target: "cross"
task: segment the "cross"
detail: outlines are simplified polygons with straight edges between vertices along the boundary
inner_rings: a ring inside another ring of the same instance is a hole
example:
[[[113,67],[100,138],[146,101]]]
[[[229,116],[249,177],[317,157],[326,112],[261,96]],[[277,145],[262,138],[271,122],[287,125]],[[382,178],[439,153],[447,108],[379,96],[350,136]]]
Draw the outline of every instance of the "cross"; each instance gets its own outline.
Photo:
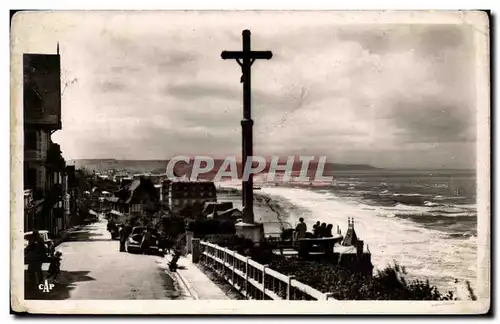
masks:
[[[253,122],[251,118],[251,66],[256,59],[271,59],[273,55],[271,51],[251,51],[250,36],[251,34],[249,30],[242,31],[243,47],[242,51],[223,51],[221,54],[222,59],[235,59],[242,69],[242,75],[240,81],[243,85],[243,118],[241,122],[242,128],[242,148],[243,168],[246,164],[247,158],[253,155],[253,136],[252,132]],[[249,174],[248,181],[243,180],[242,187],[242,200],[244,208],[243,222],[248,223],[254,223],[253,210],[253,175]]]

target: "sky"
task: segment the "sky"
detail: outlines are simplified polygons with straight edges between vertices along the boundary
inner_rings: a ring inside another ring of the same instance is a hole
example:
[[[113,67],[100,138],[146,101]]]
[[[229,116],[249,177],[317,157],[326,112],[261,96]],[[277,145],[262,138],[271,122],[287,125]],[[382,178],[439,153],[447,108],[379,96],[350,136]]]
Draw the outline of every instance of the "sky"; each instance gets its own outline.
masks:
[[[369,23],[360,16],[339,17],[327,14],[291,12],[189,13],[142,12],[136,13],[61,12],[49,14],[30,13],[18,16],[13,23],[13,56],[26,52],[54,54],[59,41],[62,70],[62,129],[51,137],[60,144],[65,158],[168,159],[177,155],[241,156],[242,83],[240,66],[233,60],[221,60],[221,50],[241,50],[241,30],[251,29],[253,50],[272,50],[272,60],[256,60],[252,67],[252,117],[254,121],[254,154],[268,156],[308,155],[327,156],[327,162],[361,164],[391,168],[475,168],[477,117],[475,28],[467,24],[408,24],[409,20]]]

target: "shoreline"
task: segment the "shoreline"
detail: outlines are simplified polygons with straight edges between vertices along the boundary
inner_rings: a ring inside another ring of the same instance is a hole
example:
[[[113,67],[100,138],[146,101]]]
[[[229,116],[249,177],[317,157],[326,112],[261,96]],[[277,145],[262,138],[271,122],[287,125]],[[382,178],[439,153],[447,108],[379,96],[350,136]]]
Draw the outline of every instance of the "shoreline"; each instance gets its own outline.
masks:
[[[420,273],[419,268],[426,267],[426,262],[415,259],[408,259],[408,254],[395,254],[385,250],[375,249],[372,248],[380,243],[373,239],[375,234],[364,231],[361,238],[369,245],[373,255],[372,260],[374,268],[374,275],[378,270],[382,270],[387,266],[396,263],[406,267],[408,270],[406,277],[411,280],[428,280],[442,292],[450,290],[457,291],[462,291],[467,280],[471,282],[474,289],[476,291],[475,279],[467,278],[463,278],[458,275],[445,275],[433,273]],[[314,200],[309,201],[306,206],[299,205],[293,202],[290,198],[282,196],[277,193],[261,192],[257,189],[254,193],[254,203],[256,218],[258,222],[258,212],[264,208],[274,215],[277,220],[289,224],[294,228],[296,223],[301,216],[305,218],[308,228],[313,225],[320,215],[315,215],[315,211],[308,208],[314,205]],[[239,200],[239,206],[234,207],[241,207],[241,189],[231,184],[225,184],[221,183],[217,185],[218,200],[221,193],[220,201],[225,201],[224,196],[226,195]],[[342,221],[347,222],[347,219],[343,220],[335,217],[337,219],[326,219],[321,221],[328,223],[333,223],[334,229],[337,224],[344,234],[346,229]],[[306,191],[308,189],[297,186],[288,186],[281,189],[300,189]],[[384,234],[377,231],[376,235],[383,241]],[[357,225],[368,225],[356,220]],[[345,212],[345,219],[349,216],[349,212]],[[406,247],[406,251],[412,245],[410,244]],[[456,278],[459,282],[452,282]],[[273,191],[274,188],[267,188]],[[398,255],[403,257],[398,258]]]
[[[263,193],[254,192],[254,211],[256,219],[262,221],[267,224],[276,224],[278,223],[283,226],[287,225],[294,228],[294,222],[291,218],[293,217],[292,213],[286,207],[292,207],[292,209],[299,209],[300,207],[296,206],[285,198]],[[217,201],[232,201],[235,208],[242,208],[241,195],[241,189],[232,187],[217,187]],[[257,219],[260,215],[260,219]]]
[[[308,231],[312,230],[313,222],[307,220],[307,215],[311,213],[308,209],[296,204],[286,197],[268,193],[261,192],[257,189],[254,193],[254,213],[257,214],[260,209],[266,209],[276,215],[276,222],[285,223],[294,228],[300,217],[304,217],[308,226]],[[241,198],[241,188],[219,185],[217,188],[217,199],[222,201],[229,199],[234,202],[236,197],[238,200],[235,207],[240,208],[242,207]],[[342,229],[341,224],[332,224],[335,229],[337,225]],[[298,189],[306,190],[306,187],[299,187]],[[293,186],[285,188],[294,188]]]

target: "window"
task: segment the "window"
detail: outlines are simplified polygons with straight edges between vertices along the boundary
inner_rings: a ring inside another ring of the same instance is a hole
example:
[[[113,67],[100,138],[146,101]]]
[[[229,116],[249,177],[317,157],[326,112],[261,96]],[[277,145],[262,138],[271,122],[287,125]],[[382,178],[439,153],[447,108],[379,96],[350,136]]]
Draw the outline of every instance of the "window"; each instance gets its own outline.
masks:
[[[27,171],[25,180],[24,180],[27,187],[35,188],[37,183],[37,170],[34,168],[28,168]]]
[[[36,150],[37,148],[37,131],[31,131],[33,130],[25,132],[24,143],[24,145],[25,149],[32,150]]]

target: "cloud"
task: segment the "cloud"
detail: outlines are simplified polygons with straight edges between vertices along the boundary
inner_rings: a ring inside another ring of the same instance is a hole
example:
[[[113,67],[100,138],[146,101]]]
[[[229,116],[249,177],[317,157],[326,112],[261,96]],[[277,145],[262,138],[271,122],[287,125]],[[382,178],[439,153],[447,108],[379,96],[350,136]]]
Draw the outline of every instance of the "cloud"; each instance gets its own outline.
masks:
[[[177,98],[187,100],[194,100],[208,98],[226,99],[233,100],[237,98],[240,94],[238,89],[228,87],[224,85],[219,84],[201,83],[202,84],[191,83],[187,83],[181,84],[171,84],[166,87],[166,93],[171,96]]]
[[[273,59],[253,62],[252,70],[252,116],[255,121],[254,132],[255,151],[265,155],[311,152],[329,156],[345,163],[372,163],[378,166],[397,167],[421,167],[437,165],[458,165],[468,153],[475,138],[475,89],[473,34],[467,25],[336,24],[327,20],[310,24],[291,24],[292,17],[275,19],[276,28],[267,28],[250,14],[240,21],[234,18],[222,21],[204,13],[185,21],[173,19],[174,14],[151,14],[95,16],[88,18],[46,21],[43,24],[59,24],[54,29],[66,31],[60,37],[63,70],[67,79],[78,77],[78,82],[68,87],[63,99],[63,128],[58,139],[67,158],[90,157],[166,158],[176,154],[216,153],[216,155],[240,154],[242,106],[241,68],[234,61],[220,59],[220,51],[241,49],[241,28],[252,29],[252,48],[259,50],[273,50]],[[41,29],[27,36],[31,39],[48,39]],[[404,149],[406,145],[419,147],[413,151]]]

